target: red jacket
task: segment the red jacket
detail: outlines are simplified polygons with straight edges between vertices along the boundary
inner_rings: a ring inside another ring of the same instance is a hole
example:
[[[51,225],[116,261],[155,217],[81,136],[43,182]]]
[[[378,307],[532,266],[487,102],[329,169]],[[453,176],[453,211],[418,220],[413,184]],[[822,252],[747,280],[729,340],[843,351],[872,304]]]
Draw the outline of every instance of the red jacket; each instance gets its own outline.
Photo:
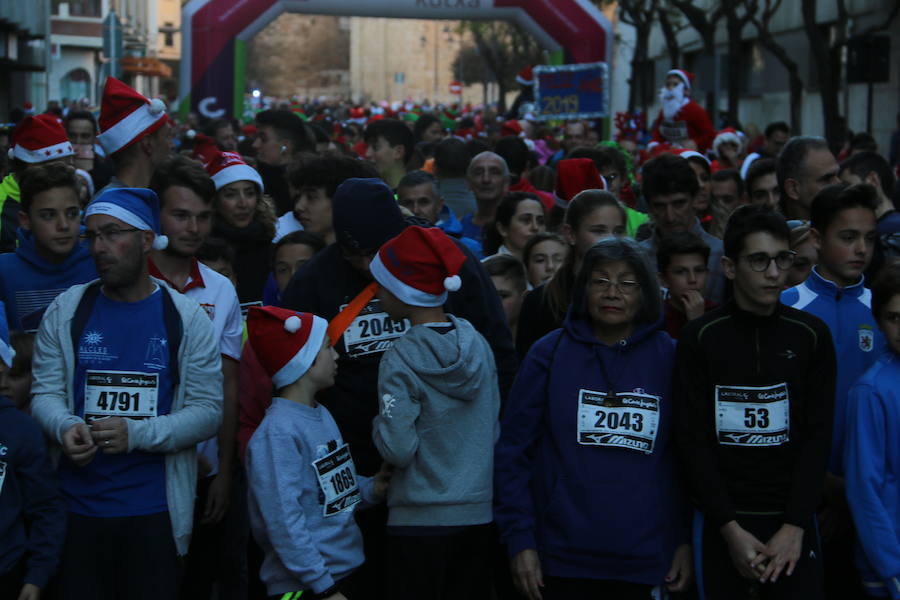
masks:
[[[682,139],[685,130],[688,138],[694,141],[699,152],[705,153],[711,146],[716,134],[706,110],[691,99],[689,102],[680,109],[673,121],[664,123],[664,117],[661,109],[654,124],[653,129],[652,141],[660,143],[665,142],[676,142]]]

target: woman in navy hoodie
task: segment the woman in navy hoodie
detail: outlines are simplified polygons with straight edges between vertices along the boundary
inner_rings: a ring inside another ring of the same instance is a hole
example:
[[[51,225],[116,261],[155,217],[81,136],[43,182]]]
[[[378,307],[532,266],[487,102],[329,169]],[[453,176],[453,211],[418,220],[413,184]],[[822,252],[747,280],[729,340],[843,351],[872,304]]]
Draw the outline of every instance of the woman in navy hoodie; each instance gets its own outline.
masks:
[[[533,346],[522,364],[508,400],[495,453],[495,518],[508,551],[515,584],[530,600],[578,597],[626,599],[649,598],[653,587],[664,584],[674,592],[689,586],[692,570],[688,545],[687,509],[678,481],[672,446],[671,381],[675,347],[672,339],[660,327],[660,291],[635,242],[623,239],[609,239],[598,242],[585,256],[575,284],[574,299],[562,328],[546,335]]]

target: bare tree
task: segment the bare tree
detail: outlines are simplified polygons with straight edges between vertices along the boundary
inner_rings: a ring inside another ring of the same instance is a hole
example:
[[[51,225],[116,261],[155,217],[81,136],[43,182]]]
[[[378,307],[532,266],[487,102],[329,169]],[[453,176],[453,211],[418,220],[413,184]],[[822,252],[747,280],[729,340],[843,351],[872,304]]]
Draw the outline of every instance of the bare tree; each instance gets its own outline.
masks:
[[[690,0],[669,0],[672,4],[680,10],[690,24],[697,32],[702,42],[704,52],[711,60],[711,64],[715,65],[716,50],[715,35],[719,20],[724,16],[724,10],[722,5],[718,4],[711,8],[705,8],[697,6]],[[706,107],[715,124],[717,111],[716,98],[716,90],[707,92]]]
[[[727,81],[728,104],[727,113],[730,121],[734,125],[739,124],[738,111],[740,96],[740,77],[745,73],[746,63],[742,49],[742,34],[745,27],[752,19],[758,10],[758,0],[723,0],[721,5],[725,15],[727,34],[727,43],[729,67]]]
[[[795,136],[801,132],[802,114],[803,82],[800,76],[798,63],[793,60],[786,50],[775,39],[771,32],[771,20],[780,8],[783,0],[764,0],[761,14],[754,13],[751,20],[757,31],[759,43],[775,57],[788,72],[790,96],[790,123],[792,132]]]
[[[677,36],[679,32],[686,27],[678,18],[681,13],[665,6],[659,6],[657,12],[658,19],[665,41],[670,61],[670,66],[674,68],[680,66],[681,58],[681,52]]]
[[[839,105],[839,94],[843,80],[841,65],[841,53],[848,40],[847,24],[849,20],[849,13],[846,6],[846,0],[836,0],[837,18],[834,34],[828,39],[816,19],[817,5],[816,0],[802,0],[802,12],[805,31],[809,42],[811,58],[815,66],[818,78],[824,118],[825,136],[833,150],[838,150],[846,135],[846,125],[840,114]],[[894,0],[891,9],[883,22],[855,33],[859,36],[887,29],[900,11],[900,0]]]
[[[629,82],[628,111],[633,113],[638,102],[637,93],[643,90],[643,85],[638,81],[648,62],[649,40],[653,23],[659,4],[659,0],[621,0],[619,4],[621,21],[635,28],[635,47],[631,62],[631,75]],[[646,104],[646,94],[641,94],[642,110],[646,113],[648,108]]]

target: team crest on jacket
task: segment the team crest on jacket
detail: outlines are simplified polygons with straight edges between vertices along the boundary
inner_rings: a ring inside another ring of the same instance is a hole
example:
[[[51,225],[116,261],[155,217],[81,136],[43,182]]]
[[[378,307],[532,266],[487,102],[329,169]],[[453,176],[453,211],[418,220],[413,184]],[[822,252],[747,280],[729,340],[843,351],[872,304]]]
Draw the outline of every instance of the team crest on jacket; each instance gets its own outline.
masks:
[[[210,303],[200,303],[201,308],[205,311],[208,317],[213,321],[215,317],[215,305]]]
[[[870,325],[861,325],[858,331],[859,348],[865,352],[871,352],[874,344],[874,333]]]

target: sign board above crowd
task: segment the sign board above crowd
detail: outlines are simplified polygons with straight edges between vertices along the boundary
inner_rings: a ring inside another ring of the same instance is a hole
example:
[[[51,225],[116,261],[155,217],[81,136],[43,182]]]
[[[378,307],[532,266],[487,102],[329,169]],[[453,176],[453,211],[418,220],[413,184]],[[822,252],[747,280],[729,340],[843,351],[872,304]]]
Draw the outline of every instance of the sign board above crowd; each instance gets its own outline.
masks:
[[[535,100],[539,120],[560,119],[586,119],[607,117],[609,113],[609,70],[606,61],[593,63],[552,66],[538,66],[533,70],[536,79]]]
[[[179,96],[183,110],[199,111],[205,117],[233,116],[240,110],[245,89],[246,42],[284,12],[349,16],[460,20],[503,20],[515,23],[530,33],[547,51],[563,51],[566,62],[581,63],[608,61],[612,54],[613,31],[610,22],[590,0],[555,0],[551,2],[537,2],[526,0],[240,0],[192,0],[182,7],[182,27],[183,37]]]

